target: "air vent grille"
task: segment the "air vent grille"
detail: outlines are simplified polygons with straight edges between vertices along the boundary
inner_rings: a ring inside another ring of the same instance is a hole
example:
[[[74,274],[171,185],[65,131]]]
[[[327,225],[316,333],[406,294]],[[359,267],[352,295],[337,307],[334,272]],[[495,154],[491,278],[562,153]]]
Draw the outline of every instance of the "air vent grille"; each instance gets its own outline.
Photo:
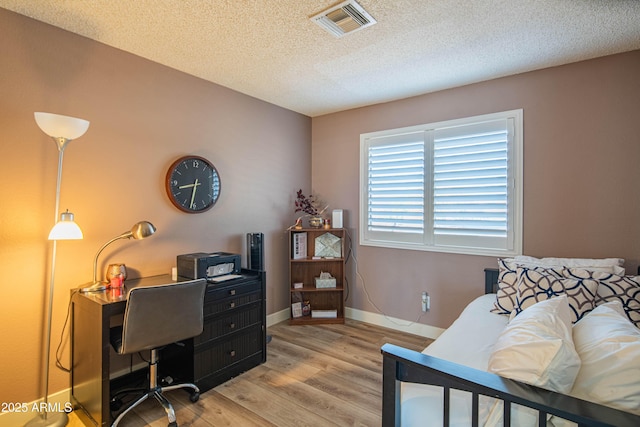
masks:
[[[376,24],[376,20],[357,3],[354,0],[346,1],[317,14],[310,18],[315,23],[337,37],[341,37],[345,35],[366,27]]]

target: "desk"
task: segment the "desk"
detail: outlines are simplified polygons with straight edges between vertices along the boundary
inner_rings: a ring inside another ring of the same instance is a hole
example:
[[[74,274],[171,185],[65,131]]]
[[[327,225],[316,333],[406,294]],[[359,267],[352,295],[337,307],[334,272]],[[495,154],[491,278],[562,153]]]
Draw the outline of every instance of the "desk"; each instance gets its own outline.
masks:
[[[174,369],[180,371],[174,376],[184,382],[194,382],[203,392],[257,365],[266,361],[266,328],[265,273],[243,269],[240,278],[208,285],[204,305],[205,326],[202,335],[184,341],[185,345],[179,352],[173,350],[164,363],[162,352],[159,368],[172,373]],[[112,320],[123,316],[128,290],[140,286],[151,286],[175,282],[168,274],[140,279],[128,280],[122,292],[106,291],[91,293],[82,293],[73,291],[71,299],[71,398],[78,415],[86,425],[108,426],[112,422],[109,405],[112,382],[110,378],[111,367],[109,334]]]

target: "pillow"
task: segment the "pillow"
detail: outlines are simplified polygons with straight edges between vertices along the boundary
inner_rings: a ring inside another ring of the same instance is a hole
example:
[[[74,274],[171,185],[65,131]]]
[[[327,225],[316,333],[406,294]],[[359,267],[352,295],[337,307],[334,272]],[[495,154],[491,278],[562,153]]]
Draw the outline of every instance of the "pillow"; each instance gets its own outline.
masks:
[[[489,360],[488,371],[506,377],[562,393],[567,393],[572,387],[581,363],[572,341],[571,316],[567,296],[563,295],[540,302],[529,307],[511,321],[503,331],[496,342]],[[526,425],[535,424],[536,414],[526,408],[515,406],[512,415],[512,425]],[[502,403],[498,402],[493,408],[487,425],[502,425]]]
[[[490,311],[494,313],[507,315],[511,313],[516,302],[517,290],[517,266],[512,259],[498,259],[498,287],[496,295],[496,300],[493,307]]]
[[[534,269],[548,270],[549,274],[553,274],[559,277],[564,277],[562,272],[565,268],[578,267],[592,271],[599,271],[624,275],[625,271],[622,266],[625,260],[617,258],[595,259],[563,258],[537,258],[529,256],[515,256],[514,258],[498,259],[498,266],[499,271],[498,278],[498,286],[495,305],[490,311],[497,314],[510,315],[516,303],[517,291],[517,267],[523,267]]]
[[[573,336],[575,347],[583,362],[570,395],[640,415],[640,331],[626,317],[618,300],[598,306],[573,327]]]
[[[512,316],[520,314],[524,310],[538,302],[546,300],[556,296],[566,294],[571,312],[571,320],[574,324],[595,307],[595,299],[599,284],[598,281],[591,279],[571,279],[565,278],[528,268],[518,267],[518,292]]]
[[[503,376],[563,393],[569,392],[580,367],[580,360],[574,348],[572,340],[571,317],[567,294],[537,303],[529,307],[511,321],[499,336],[489,360],[488,371]]]
[[[627,317],[636,327],[640,328],[640,276],[624,276],[603,272],[596,272],[578,268],[572,268],[563,271],[563,275],[568,278],[593,279],[600,281],[595,300],[595,305],[598,306],[611,301],[619,301]]]
[[[538,258],[527,256],[514,256],[514,261],[519,264],[528,264],[529,266],[552,267],[560,267],[571,268],[576,267],[594,271],[603,271],[621,275],[625,275],[625,269],[622,267],[624,263],[624,259],[617,258],[595,259],[565,258],[554,258],[550,257],[544,258]]]
[[[496,300],[493,307],[490,312],[498,314],[509,315],[513,310],[516,304],[518,279],[517,268],[520,266],[528,266],[532,269],[554,275],[558,277],[564,277],[561,269],[554,270],[527,264],[516,263],[514,259],[499,259],[498,262],[499,271],[498,276],[498,289],[496,295]]]

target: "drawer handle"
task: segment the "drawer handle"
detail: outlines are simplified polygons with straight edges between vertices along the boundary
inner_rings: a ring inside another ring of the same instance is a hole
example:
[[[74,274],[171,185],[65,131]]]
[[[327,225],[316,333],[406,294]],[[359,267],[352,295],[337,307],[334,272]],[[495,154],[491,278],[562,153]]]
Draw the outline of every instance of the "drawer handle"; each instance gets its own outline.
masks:
[[[229,353],[229,354],[231,357],[235,357],[236,355],[236,354],[235,350],[231,350]]]
[[[235,323],[230,323],[229,328],[231,329],[235,329],[236,326]]]
[[[231,302],[229,305],[230,308],[234,308],[235,306],[235,302]]]
[[[229,294],[233,296],[234,295],[236,295],[236,291],[237,290],[233,289],[229,291]]]

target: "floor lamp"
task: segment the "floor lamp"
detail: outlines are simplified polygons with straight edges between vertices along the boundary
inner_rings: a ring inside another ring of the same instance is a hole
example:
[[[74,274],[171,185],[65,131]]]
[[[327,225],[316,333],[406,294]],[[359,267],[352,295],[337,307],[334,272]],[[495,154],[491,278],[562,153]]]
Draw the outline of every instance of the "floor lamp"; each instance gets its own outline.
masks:
[[[82,119],[49,113],[38,112],[34,113],[36,122],[42,131],[53,138],[57,146],[59,153],[55,205],[54,226],[49,235],[49,239],[53,241],[49,286],[48,311],[46,315],[46,321],[45,342],[43,354],[43,369],[44,401],[40,413],[26,424],[27,427],[44,426],[66,426],[68,419],[67,414],[63,412],[49,412],[48,392],[51,332],[57,242],[59,240],[82,239],[82,232],[73,220],[73,214],[67,210],[59,216],[60,191],[64,150],[70,141],[83,135],[88,130],[89,122]]]

